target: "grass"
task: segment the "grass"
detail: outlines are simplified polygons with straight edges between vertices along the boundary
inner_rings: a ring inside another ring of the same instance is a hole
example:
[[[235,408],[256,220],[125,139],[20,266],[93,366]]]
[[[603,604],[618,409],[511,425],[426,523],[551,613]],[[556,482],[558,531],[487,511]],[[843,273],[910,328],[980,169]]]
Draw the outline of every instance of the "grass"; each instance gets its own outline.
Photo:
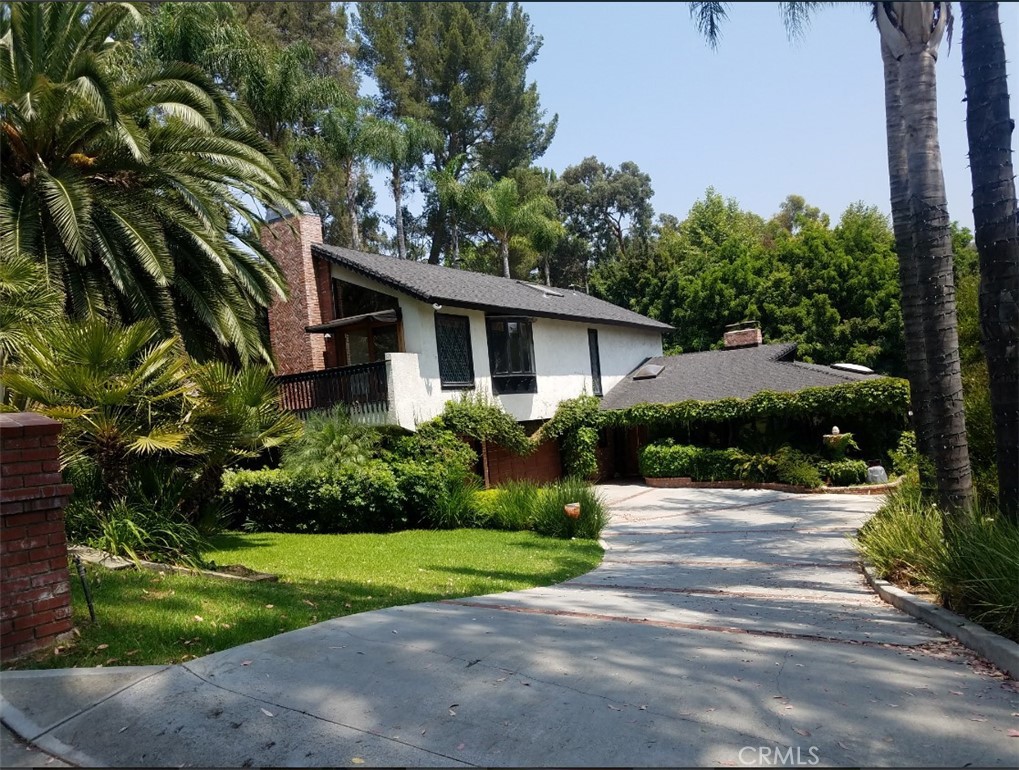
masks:
[[[1019,527],[993,515],[993,510],[979,510],[972,514],[959,514],[951,529],[951,537],[945,538],[941,512],[931,504],[923,502],[915,479],[911,479],[890,495],[886,504],[861,528],[857,542],[859,549],[874,565],[880,576],[907,589],[920,589],[936,595],[946,607],[1014,641],[1019,641]]]
[[[91,625],[79,581],[72,570],[74,620],[81,634],[61,649],[17,662],[6,668],[52,668],[176,663],[336,617],[392,606],[505,591],[557,583],[593,569],[601,560],[602,548],[594,541],[545,538],[533,533],[464,529],[447,531],[407,531],[384,535],[322,535],[225,533],[212,539],[214,548],[204,556],[220,565],[235,564],[280,575],[279,583],[257,583],[129,570],[114,572],[89,565],[88,573],[99,622]]]

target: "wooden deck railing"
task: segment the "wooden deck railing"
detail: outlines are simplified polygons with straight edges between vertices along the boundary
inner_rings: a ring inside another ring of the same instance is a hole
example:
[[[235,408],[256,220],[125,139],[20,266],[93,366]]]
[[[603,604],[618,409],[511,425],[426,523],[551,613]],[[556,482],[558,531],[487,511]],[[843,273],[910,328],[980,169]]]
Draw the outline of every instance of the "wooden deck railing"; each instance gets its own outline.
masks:
[[[353,419],[362,422],[386,422],[389,410],[386,365],[385,361],[379,362],[285,375],[276,378],[282,405],[285,409],[301,414],[312,410],[328,408],[337,404],[345,404]]]

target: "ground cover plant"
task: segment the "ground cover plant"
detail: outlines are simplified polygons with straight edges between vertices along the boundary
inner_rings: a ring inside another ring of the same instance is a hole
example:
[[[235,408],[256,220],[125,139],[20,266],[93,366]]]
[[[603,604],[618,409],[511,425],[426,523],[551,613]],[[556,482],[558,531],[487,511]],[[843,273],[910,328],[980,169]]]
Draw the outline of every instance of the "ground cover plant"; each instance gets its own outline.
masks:
[[[169,575],[143,570],[111,571],[89,565],[88,574],[99,620],[91,625],[79,580],[72,580],[74,620],[81,633],[57,654],[48,653],[12,664],[19,668],[162,664],[175,663],[333,618],[386,607],[549,585],[591,571],[600,561],[603,549],[593,540],[547,538],[534,533],[460,529],[452,531],[411,531],[382,535],[309,535],[229,532],[214,536],[205,558],[221,565],[240,563],[255,570],[279,574],[280,582],[244,582],[189,575]]]
[[[984,511],[956,515],[946,527],[944,515],[936,506],[923,500],[914,472],[912,478],[889,496],[887,503],[861,528],[856,543],[862,554],[872,563],[880,576],[908,590],[933,594],[947,607],[1004,636],[1019,641],[1019,593],[1016,589],[1019,578],[1019,528],[1001,516],[993,516]]]

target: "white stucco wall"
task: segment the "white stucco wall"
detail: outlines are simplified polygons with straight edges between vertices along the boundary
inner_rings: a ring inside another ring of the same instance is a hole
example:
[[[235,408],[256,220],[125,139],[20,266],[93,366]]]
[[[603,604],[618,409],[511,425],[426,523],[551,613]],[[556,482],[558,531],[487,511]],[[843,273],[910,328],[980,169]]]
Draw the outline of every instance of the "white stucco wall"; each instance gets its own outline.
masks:
[[[494,396],[510,414],[519,421],[551,418],[560,401],[593,392],[587,329],[598,329],[603,392],[607,392],[647,357],[662,355],[661,333],[653,330],[536,317],[533,322],[534,361],[537,374],[537,393]],[[443,390],[440,381],[434,321],[436,310],[430,304],[402,295],[383,285],[334,265],[332,269],[335,278],[398,297],[402,315],[405,353],[387,354],[389,365],[390,410],[395,422],[408,428],[440,414],[447,399],[458,398],[462,390]],[[446,306],[439,312],[469,317],[476,388],[491,394],[492,390],[484,312]]]

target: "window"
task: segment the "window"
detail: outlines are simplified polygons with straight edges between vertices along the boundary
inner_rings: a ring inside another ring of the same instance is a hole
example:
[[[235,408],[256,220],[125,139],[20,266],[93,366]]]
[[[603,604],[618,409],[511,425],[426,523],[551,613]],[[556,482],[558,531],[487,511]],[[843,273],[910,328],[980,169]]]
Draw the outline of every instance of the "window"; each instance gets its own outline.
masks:
[[[399,308],[399,301],[397,297],[380,293],[367,288],[355,285],[333,277],[332,281],[333,299],[336,318],[345,318],[358,315]]]
[[[475,386],[469,317],[435,313],[435,325],[439,370],[442,389],[472,388]]]
[[[600,356],[598,344],[598,333],[596,329],[588,329],[588,337],[592,379],[592,390],[594,395],[599,397],[603,395],[600,362]]]
[[[489,317],[486,321],[493,389],[494,394],[519,393],[537,393],[533,348],[532,325],[528,318],[502,317]]]

